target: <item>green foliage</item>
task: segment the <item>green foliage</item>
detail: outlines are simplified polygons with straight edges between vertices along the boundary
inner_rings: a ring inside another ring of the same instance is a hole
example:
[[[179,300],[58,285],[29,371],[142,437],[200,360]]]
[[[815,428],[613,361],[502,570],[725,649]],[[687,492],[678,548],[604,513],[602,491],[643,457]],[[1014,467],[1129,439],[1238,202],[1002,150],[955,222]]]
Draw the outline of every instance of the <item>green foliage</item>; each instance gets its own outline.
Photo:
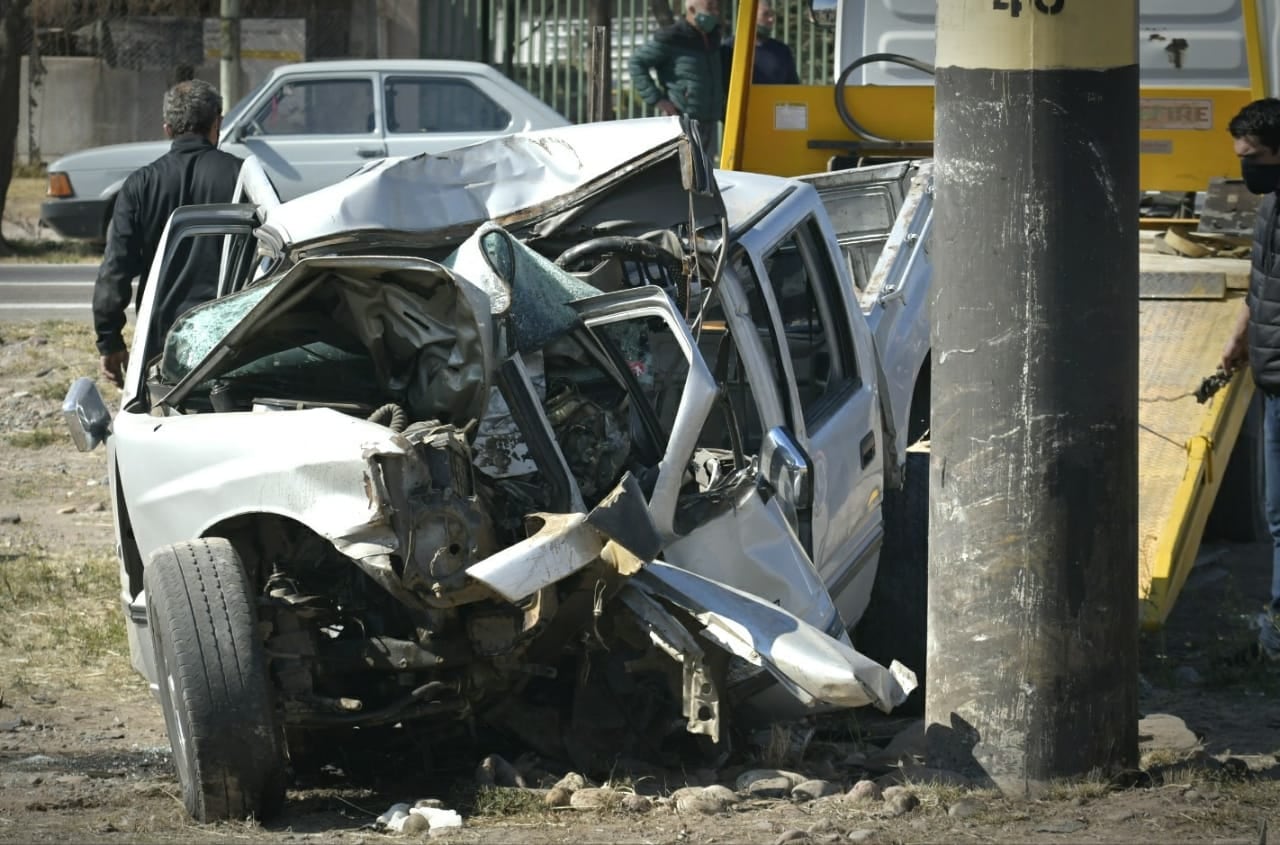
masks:
[[[6,439],[10,445],[17,448],[38,449],[53,445],[67,445],[69,436],[66,431],[39,428],[30,431],[18,432],[8,435]]]

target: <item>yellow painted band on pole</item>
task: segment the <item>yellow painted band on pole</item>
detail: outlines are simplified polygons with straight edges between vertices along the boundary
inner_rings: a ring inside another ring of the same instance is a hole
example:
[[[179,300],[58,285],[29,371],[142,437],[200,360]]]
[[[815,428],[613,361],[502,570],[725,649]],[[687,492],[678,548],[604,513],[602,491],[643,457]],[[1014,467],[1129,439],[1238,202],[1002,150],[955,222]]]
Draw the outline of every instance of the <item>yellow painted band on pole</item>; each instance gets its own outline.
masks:
[[[756,21],[758,0],[742,0],[738,4],[735,31],[723,140],[719,166],[727,170],[741,170],[745,138],[746,118],[748,106],[756,37]]]
[[[1266,94],[1266,86],[1267,70],[1263,45],[1263,38],[1259,21],[1258,4],[1253,0],[1242,0],[1246,52],[1249,70],[1251,95],[1255,100],[1264,98]]]
[[[996,70],[1109,69],[1137,64],[1137,0],[945,0],[939,2],[936,16],[937,36],[936,66]]]
[[[275,50],[241,49],[240,54],[241,60],[275,60],[293,63],[302,62],[304,58],[303,54],[296,50]],[[216,60],[221,58],[221,49],[214,48],[206,50],[206,58]]]

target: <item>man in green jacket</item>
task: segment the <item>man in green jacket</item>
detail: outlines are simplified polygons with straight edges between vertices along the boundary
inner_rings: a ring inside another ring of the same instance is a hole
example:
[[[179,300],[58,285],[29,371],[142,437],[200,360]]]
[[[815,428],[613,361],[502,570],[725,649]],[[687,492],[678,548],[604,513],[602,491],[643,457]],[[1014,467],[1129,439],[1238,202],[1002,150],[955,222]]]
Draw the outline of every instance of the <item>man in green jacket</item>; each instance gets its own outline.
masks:
[[[725,109],[725,86],[720,52],[721,26],[718,0],[687,0],[685,17],[658,31],[650,41],[636,50],[630,58],[629,71],[637,94],[649,105],[670,116],[683,114],[696,121],[699,133],[713,161],[719,157],[719,125]]]

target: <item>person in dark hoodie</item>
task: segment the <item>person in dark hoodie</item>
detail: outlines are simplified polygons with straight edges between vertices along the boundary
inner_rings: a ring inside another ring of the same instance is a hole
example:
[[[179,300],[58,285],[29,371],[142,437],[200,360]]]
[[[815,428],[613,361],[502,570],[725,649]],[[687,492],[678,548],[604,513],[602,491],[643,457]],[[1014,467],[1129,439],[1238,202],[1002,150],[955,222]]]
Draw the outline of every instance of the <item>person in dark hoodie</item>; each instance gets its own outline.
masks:
[[[222,99],[215,87],[201,80],[180,81],[165,93],[163,103],[163,130],[173,143],[167,154],[129,175],[118,194],[108,230],[106,249],[95,283],[93,310],[102,377],[120,387],[129,356],[123,335],[133,278],[138,278],[135,307],[141,304],[147,275],[167,221],[177,207],[192,204],[226,203],[232,200],[242,160],[216,148],[222,121]],[[219,251],[212,239],[197,239],[203,242],[194,248],[187,241],[180,245],[171,262],[180,272],[155,306],[154,322],[163,331],[183,310],[215,296]]]
[[[800,84],[794,54],[788,45],[771,36],[778,20],[773,0],[758,0],[757,8],[756,37],[752,77],[752,84]],[[728,38],[722,44],[723,63],[726,87],[728,83],[728,70],[731,66],[734,38]]]
[[[1249,191],[1263,197],[1258,209],[1253,239],[1250,286],[1238,320],[1223,352],[1221,366],[1227,372],[1248,364],[1256,387],[1262,393],[1265,502],[1268,522],[1273,540],[1273,564],[1271,594],[1265,609],[1258,617],[1260,651],[1273,660],[1280,660],[1280,99],[1270,98],[1248,103],[1229,123],[1234,150],[1240,161],[1243,180]]]
[[[696,121],[699,134],[713,160],[719,156],[719,125],[725,109],[725,88],[721,55],[721,21],[718,0],[687,0],[685,17],[658,31],[651,40],[637,49],[630,58],[629,70],[636,92],[646,103],[665,115],[673,116],[683,114]]]

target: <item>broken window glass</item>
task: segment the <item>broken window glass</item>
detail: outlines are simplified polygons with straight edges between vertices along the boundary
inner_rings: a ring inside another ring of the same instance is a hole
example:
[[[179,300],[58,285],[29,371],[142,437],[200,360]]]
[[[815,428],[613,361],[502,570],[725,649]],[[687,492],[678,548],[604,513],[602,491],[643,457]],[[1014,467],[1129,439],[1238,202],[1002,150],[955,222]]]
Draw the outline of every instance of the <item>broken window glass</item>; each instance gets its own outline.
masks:
[[[163,381],[169,384],[176,384],[211,352],[226,336],[276,285],[276,281],[271,281],[193,308],[178,318],[166,338],[160,365],[160,374]]]

